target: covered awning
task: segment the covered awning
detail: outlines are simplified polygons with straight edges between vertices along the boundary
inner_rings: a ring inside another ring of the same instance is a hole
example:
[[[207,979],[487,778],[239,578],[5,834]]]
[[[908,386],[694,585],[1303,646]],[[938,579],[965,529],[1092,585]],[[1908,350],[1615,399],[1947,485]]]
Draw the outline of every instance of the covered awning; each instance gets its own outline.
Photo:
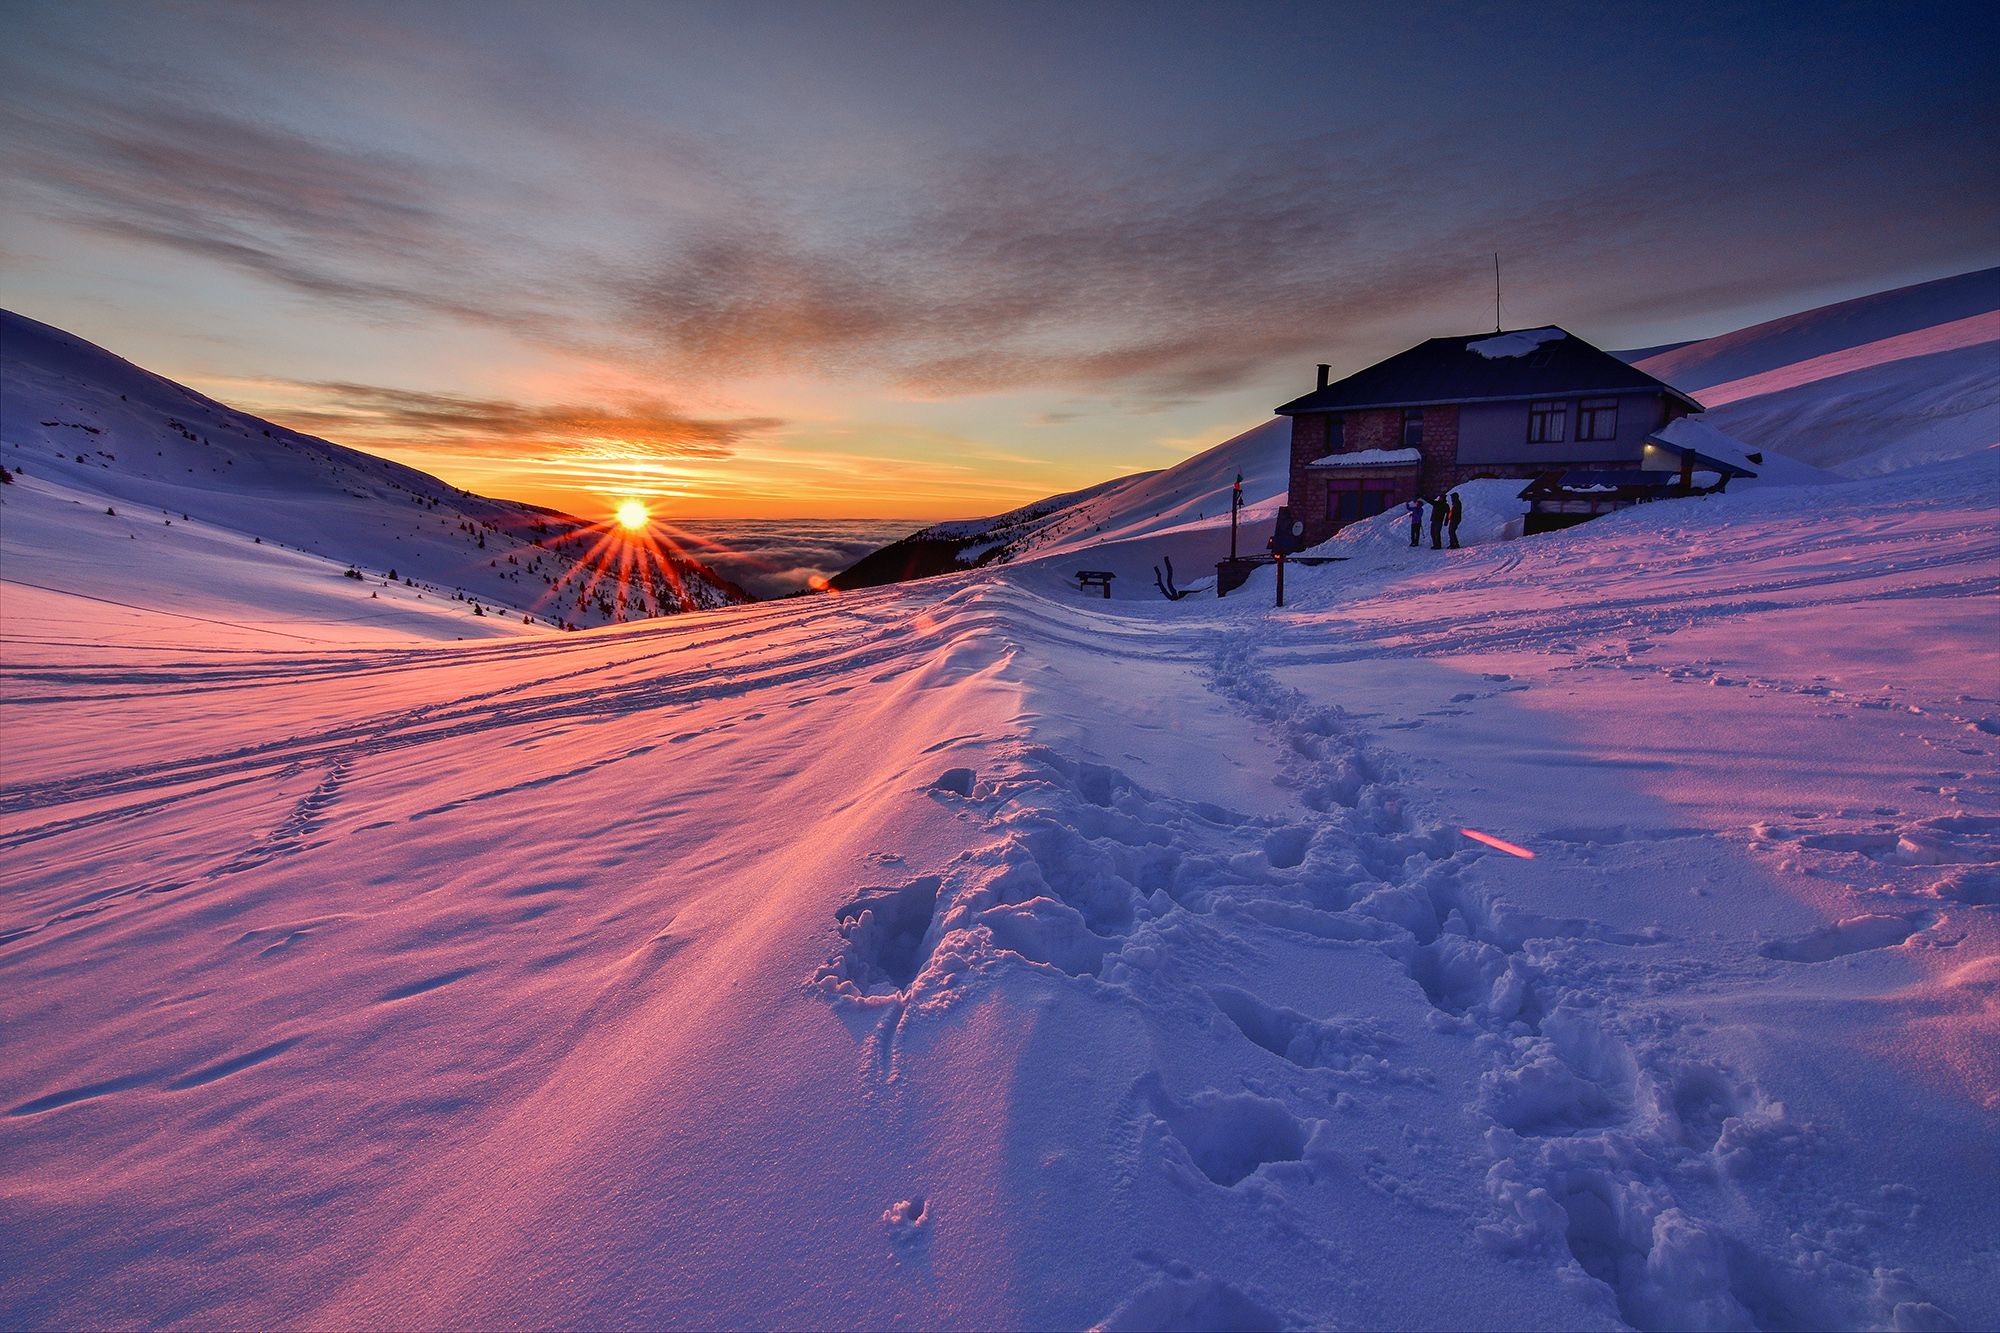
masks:
[[[1646,437],[1646,466],[1671,459],[1671,470],[1701,470],[1715,473],[1724,480],[1735,477],[1755,478],[1758,474],[1753,465],[1762,463],[1762,455],[1749,450],[1738,440],[1695,416],[1676,419]]]
[[[1683,493],[1678,472],[1636,469],[1580,469],[1558,473],[1546,473],[1532,481],[1519,492],[1519,498],[1531,501],[1567,500],[1588,500],[1606,502],[1629,502]]]

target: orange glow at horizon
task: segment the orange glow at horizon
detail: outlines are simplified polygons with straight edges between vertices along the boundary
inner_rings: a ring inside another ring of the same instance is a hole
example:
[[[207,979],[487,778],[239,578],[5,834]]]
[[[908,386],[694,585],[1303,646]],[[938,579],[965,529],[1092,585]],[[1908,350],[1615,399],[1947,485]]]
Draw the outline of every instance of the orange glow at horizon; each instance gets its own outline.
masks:
[[[1468,828],[1460,828],[1461,834],[1474,840],[1520,858],[1534,859],[1535,852],[1490,835]]]

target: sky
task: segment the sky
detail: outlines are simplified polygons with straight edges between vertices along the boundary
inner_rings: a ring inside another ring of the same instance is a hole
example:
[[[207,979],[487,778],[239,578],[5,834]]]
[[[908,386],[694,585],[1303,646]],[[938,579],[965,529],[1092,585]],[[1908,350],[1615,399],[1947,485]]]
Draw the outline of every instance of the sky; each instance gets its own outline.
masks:
[[[1317,361],[1347,373],[1423,339],[1492,328],[1496,250],[1507,328],[1554,323],[1614,350],[1705,336],[1805,307],[2000,263],[2000,6],[1597,4],[507,4],[124,5],[0,0],[0,301],[245,410],[420,467],[466,488],[595,516],[633,494],[667,517],[934,519],[984,514],[1181,458],[1249,427],[1310,386]]]

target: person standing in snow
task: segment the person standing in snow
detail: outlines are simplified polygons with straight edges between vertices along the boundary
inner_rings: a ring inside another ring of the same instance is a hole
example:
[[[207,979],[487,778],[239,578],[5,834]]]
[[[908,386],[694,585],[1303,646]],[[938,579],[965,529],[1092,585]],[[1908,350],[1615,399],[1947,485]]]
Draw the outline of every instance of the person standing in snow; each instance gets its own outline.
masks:
[[[1406,503],[1406,512],[1409,517],[1409,544],[1413,549],[1419,545],[1421,525],[1424,503],[1422,497],[1414,497]]]
[[[1449,505],[1448,520],[1450,548],[1456,549],[1460,547],[1459,530],[1463,515],[1462,499],[1457,492],[1453,490],[1448,497]]]
[[[1446,521],[1448,502],[1444,493],[1431,498],[1430,533],[1432,549],[1442,549],[1444,525]]]

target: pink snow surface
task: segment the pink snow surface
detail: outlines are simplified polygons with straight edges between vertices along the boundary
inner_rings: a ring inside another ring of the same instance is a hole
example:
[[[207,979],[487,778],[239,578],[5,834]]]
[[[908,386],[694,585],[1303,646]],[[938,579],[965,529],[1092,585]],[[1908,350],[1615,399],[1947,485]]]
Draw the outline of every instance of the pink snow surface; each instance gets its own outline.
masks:
[[[1702,389],[1702,403],[1712,408],[1903,360],[1985,345],[1990,346],[1996,371],[2000,371],[2000,311],[1988,312],[1850,347]]]
[[[1981,1327],[1999,1322],[2000,948],[2000,509],[1987,460],[1879,479],[1655,504],[1556,535],[1435,552],[1356,539],[1369,558],[1293,572],[1288,609],[1273,610],[1267,573],[1227,599],[1103,601],[1067,587],[1069,556],[880,590],[502,642],[218,640],[193,619],[59,595],[6,599],[0,826],[0,1320],[9,1325],[1004,1327]],[[285,593],[235,614],[310,634],[312,607]],[[1461,837],[1466,827],[1535,852],[1524,860]]]

